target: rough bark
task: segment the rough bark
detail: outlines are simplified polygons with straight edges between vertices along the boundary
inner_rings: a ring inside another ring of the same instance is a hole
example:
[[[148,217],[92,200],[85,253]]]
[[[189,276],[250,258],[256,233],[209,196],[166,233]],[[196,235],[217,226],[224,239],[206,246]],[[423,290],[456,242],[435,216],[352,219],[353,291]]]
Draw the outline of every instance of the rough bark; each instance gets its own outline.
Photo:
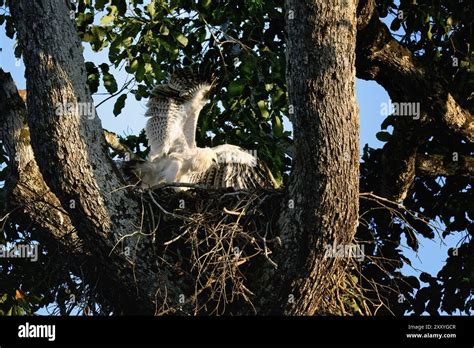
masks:
[[[11,3],[11,9],[25,63],[28,95],[27,99],[28,109],[27,116],[31,139],[31,143],[38,166],[47,185],[58,198],[87,248],[95,257],[101,270],[104,293],[111,289],[129,305],[125,311],[140,313],[153,313],[165,291],[169,296],[175,292],[172,284],[165,284],[166,275],[151,269],[152,258],[148,240],[140,234],[141,224],[139,202],[123,187],[124,183],[108,154],[100,120],[92,113],[81,112],[80,106],[94,107],[86,82],[86,76],[80,40],[77,34],[74,21],[70,18],[67,3],[62,0],[18,1]],[[131,253],[127,256],[122,251],[126,246]],[[67,106],[67,110],[60,111],[59,105]]]
[[[416,169],[417,175],[424,176],[464,176],[474,178],[474,157],[461,157],[455,162],[451,157],[447,158],[441,155],[430,155],[416,154]]]
[[[337,266],[337,260],[324,258],[324,245],[344,245],[350,243],[355,232],[358,217],[359,145],[359,120],[354,88],[355,72],[356,1],[335,0],[331,1],[319,0],[308,1],[286,0],[287,34],[287,81],[289,93],[290,114],[293,125],[295,149],[294,165],[288,190],[287,202],[283,208],[280,222],[283,245],[283,250],[279,257],[280,304],[284,313],[293,315],[322,313],[321,300],[330,285],[329,277],[333,276]]]
[[[9,156],[9,167],[10,171],[5,186],[8,190],[5,198],[6,202],[6,212],[11,219],[18,221],[29,221],[33,223],[32,227],[45,231],[36,235],[44,243],[53,247],[55,243],[60,249],[76,258],[80,258],[88,254],[78,237],[67,213],[62,207],[58,199],[49,189],[44,181],[34,158],[30,143],[29,129],[26,123],[26,108],[9,73],[4,73],[0,68],[0,108],[1,138]]]

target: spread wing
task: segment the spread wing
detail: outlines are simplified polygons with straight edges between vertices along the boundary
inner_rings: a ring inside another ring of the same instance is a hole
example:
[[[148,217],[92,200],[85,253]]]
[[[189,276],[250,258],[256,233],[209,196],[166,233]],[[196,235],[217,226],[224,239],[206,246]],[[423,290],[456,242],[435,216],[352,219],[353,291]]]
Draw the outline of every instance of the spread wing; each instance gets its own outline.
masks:
[[[184,110],[176,100],[172,98],[165,98],[158,94],[154,90],[150,99],[147,105],[148,109],[145,114],[149,119],[146,124],[145,131],[150,147],[149,160],[151,161],[160,156],[175,151],[182,151],[187,148],[187,143],[183,131],[183,127],[186,116]]]
[[[224,188],[231,187],[235,189],[273,188],[275,188],[279,186],[266,164],[237,146],[229,145],[221,145],[212,149],[217,153],[218,165],[212,167],[204,172],[192,172],[186,178],[181,181],[185,182],[203,184],[215,188]]]
[[[151,176],[149,181],[154,182],[162,177],[156,174],[163,172],[164,166],[172,166],[161,160],[167,158],[172,154],[181,154],[198,149],[195,142],[196,125],[199,114],[207,100],[207,96],[214,84],[214,76],[209,74],[196,73],[190,69],[182,69],[174,72],[167,84],[156,86],[152,91],[145,116],[150,117],[146,126],[146,134],[151,148],[148,161],[152,162],[157,159],[155,166],[142,166],[141,173],[145,180],[149,172]],[[199,183],[218,188],[231,187],[235,189],[274,188],[279,187],[269,169],[263,162],[237,146],[229,145],[222,145],[210,149],[212,154],[217,160],[217,166],[193,166],[195,169],[186,169],[184,173],[180,178],[176,177],[179,182]],[[197,171],[196,167],[210,168],[206,170]],[[193,158],[190,162],[194,163],[200,158]],[[182,165],[187,168],[187,162]]]
[[[183,69],[174,72],[170,82],[173,87],[183,91],[183,104],[186,114],[186,119],[184,125],[184,132],[189,148],[196,148],[196,143],[195,139],[198,117],[203,107],[208,100],[209,91],[214,87],[215,80],[215,76],[207,70],[200,69],[195,71],[188,69]]]
[[[172,75],[167,84],[159,85],[155,87],[151,93],[150,99],[147,105],[148,109],[144,116],[150,117],[145,128],[146,134],[151,148],[149,158],[151,161],[161,155],[173,152],[183,152],[188,148],[196,147],[195,142],[195,136],[197,119],[200,111],[207,100],[207,95],[212,85],[201,74],[193,72],[191,69],[181,69],[175,71]]]

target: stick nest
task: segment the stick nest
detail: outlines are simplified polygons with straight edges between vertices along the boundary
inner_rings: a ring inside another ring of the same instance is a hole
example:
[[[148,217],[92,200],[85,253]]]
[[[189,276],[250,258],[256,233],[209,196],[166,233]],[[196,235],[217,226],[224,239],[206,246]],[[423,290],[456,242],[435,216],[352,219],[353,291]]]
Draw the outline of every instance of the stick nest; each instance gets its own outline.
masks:
[[[216,315],[231,313],[247,313],[254,310],[252,302],[253,290],[248,288],[248,278],[252,276],[252,271],[264,263],[268,266],[276,268],[277,264],[272,258],[273,250],[281,244],[276,228],[282,192],[275,190],[236,191],[231,190],[194,187],[185,191],[177,191],[171,188],[163,188],[142,193],[144,208],[148,213],[154,243],[159,260],[159,267],[168,267],[176,277],[181,277],[183,284],[193,284],[186,294],[179,294],[177,299],[171,299],[158,310],[156,314],[177,313],[184,313]]]
[[[263,268],[277,269],[278,265],[274,254],[281,248],[280,234],[277,227],[280,209],[282,205],[283,191],[263,189],[248,191],[236,191],[232,189],[216,189],[195,185],[171,185],[172,186],[189,186],[184,191],[182,187],[164,187],[139,192],[142,198],[144,224],[141,229],[152,239],[157,267],[167,270],[167,277],[180,285],[182,293],[159,293],[160,298],[165,298],[154,314],[215,315],[230,314],[234,315],[258,313],[251,300],[257,299],[260,289],[253,289],[251,284],[258,284],[258,278]],[[367,288],[360,286],[364,277],[363,266],[366,262],[384,265],[366,254],[365,262],[361,263],[351,258],[336,261],[329,279],[329,291],[322,299],[322,312],[326,314],[353,315],[373,315],[377,308],[387,306],[386,300],[380,297],[380,285],[373,284]],[[366,291],[377,294],[375,299],[366,298]],[[359,243],[353,238],[354,245]]]

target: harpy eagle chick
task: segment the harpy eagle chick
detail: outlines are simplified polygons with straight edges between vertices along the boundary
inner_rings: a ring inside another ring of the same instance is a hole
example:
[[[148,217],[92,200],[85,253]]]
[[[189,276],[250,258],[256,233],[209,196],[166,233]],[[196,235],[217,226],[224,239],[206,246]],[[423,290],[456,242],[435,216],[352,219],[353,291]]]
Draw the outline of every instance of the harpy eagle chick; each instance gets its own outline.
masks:
[[[225,144],[211,148],[201,148],[196,146],[195,135],[199,114],[205,104],[208,100],[208,96],[215,83],[214,78],[183,69],[175,72],[167,84],[156,86],[152,91],[145,116],[151,117],[147,123],[145,131],[150,145],[150,154],[146,163],[136,166],[136,172],[142,181],[143,185],[151,187],[162,183],[190,183],[205,184],[215,188],[226,187],[232,187],[236,189],[243,189],[263,187],[273,188],[278,186],[269,169],[263,162],[239,147]]]
[[[189,172],[201,172],[207,170],[217,163],[217,156],[210,148],[197,148],[193,138],[187,134],[195,129],[198,116],[202,108],[208,100],[207,96],[212,87],[213,79],[207,80],[185,69],[174,72],[167,84],[157,86],[152,90],[145,115],[149,119],[146,124],[145,131],[150,147],[150,151],[147,161],[135,163],[131,166],[134,173],[140,178],[142,186],[151,187],[159,184],[180,182],[183,175]]]

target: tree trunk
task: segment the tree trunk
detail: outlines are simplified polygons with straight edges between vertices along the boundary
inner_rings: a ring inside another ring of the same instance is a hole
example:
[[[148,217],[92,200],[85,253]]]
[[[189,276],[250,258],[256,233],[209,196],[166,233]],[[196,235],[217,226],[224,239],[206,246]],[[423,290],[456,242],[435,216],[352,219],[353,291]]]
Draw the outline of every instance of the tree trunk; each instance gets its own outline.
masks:
[[[323,298],[333,284],[331,280],[338,268],[338,259],[324,257],[325,247],[350,244],[355,233],[358,219],[359,157],[359,123],[355,92],[356,0],[314,0],[310,1],[286,0],[287,31],[287,81],[289,93],[290,113],[293,125],[295,148],[294,166],[288,191],[287,201],[283,207],[280,224],[284,249],[279,259],[282,266],[279,272],[282,290],[279,294],[284,313],[295,315],[325,313]]]

